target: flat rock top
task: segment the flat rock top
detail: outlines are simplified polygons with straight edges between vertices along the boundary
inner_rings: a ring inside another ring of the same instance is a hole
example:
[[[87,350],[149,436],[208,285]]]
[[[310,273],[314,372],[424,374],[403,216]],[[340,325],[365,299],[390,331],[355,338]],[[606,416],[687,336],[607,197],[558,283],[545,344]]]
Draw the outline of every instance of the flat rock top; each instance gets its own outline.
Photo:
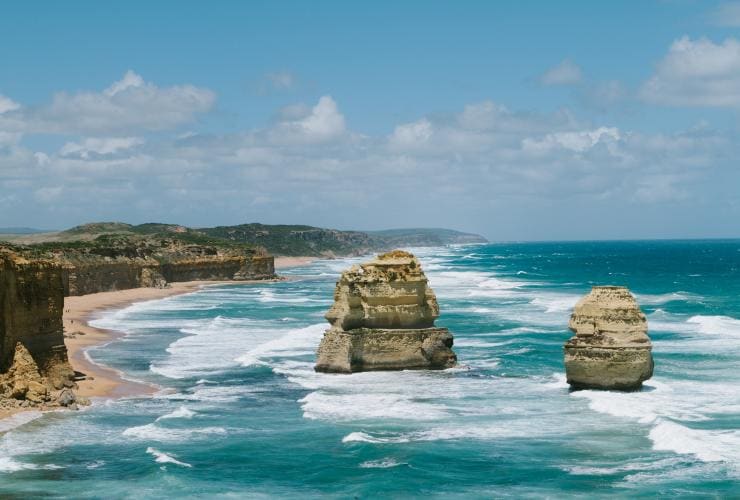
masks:
[[[417,258],[413,254],[400,250],[395,250],[378,256],[368,262],[353,266],[342,274],[340,281],[360,283],[385,283],[405,281],[407,282],[426,281],[426,277]]]

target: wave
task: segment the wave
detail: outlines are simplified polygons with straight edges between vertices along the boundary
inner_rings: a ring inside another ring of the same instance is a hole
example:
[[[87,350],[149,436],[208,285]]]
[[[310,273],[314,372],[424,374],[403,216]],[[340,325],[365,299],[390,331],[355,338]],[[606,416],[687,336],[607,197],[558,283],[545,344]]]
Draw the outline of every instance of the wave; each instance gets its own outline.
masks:
[[[0,434],[4,433],[11,430],[19,427],[42,417],[43,413],[39,411],[27,411],[25,412],[17,413],[6,418],[0,419]]]
[[[735,338],[740,338],[740,320],[726,316],[714,316],[697,315],[690,317],[687,321],[688,324],[696,325],[697,331],[702,334],[727,336]]]
[[[650,427],[649,436],[653,443],[653,450],[670,451],[681,454],[691,454],[704,461],[726,461],[740,465],[740,430],[719,430],[695,429],[680,423],[710,421],[718,415],[734,415],[740,411],[736,385],[685,380],[666,382],[654,379],[644,384],[647,390],[628,393],[586,390],[572,393],[572,397],[587,399],[592,410],[617,417],[631,419]]]
[[[153,423],[140,426],[131,427],[123,431],[122,435],[129,438],[147,441],[172,442],[184,442],[196,438],[202,438],[217,435],[227,435],[226,429],[219,427],[193,428],[187,429],[169,429],[158,426]]]
[[[156,463],[165,464],[172,464],[177,465],[188,468],[192,468],[192,465],[178,460],[174,457],[149,446],[145,452],[154,456]]]
[[[303,328],[290,330],[277,337],[260,344],[238,357],[235,361],[244,366],[264,364],[263,358],[278,357],[293,357],[314,354],[316,348],[323,334],[327,327],[325,323],[319,323]],[[275,330],[276,334],[281,330]]]
[[[661,305],[676,301],[687,302],[698,302],[704,299],[702,296],[688,292],[681,291],[662,294],[634,294],[639,304],[644,305]]]
[[[740,430],[724,430],[720,431],[692,429],[668,420],[661,420],[650,430],[649,437],[654,442],[653,449],[660,451],[669,451],[680,454],[691,454],[703,461],[708,462],[719,461],[732,463],[740,469]]]
[[[457,440],[494,440],[504,438],[517,438],[530,437],[538,434],[538,430],[522,427],[514,428],[498,425],[479,425],[461,426],[457,425],[453,427],[438,427],[427,430],[398,433],[383,432],[373,433],[359,431],[350,433],[343,437],[342,443],[397,444],[415,442]]]
[[[179,408],[170,413],[161,416],[156,419],[157,422],[162,420],[183,418],[181,419],[191,419],[196,413],[184,406],[180,406]]]
[[[574,307],[580,298],[580,295],[570,294],[538,294],[538,296],[531,300],[530,304],[538,307],[544,309],[546,313],[553,313],[568,312],[572,311]]]
[[[401,466],[405,466],[409,464],[405,462],[400,462],[392,458],[383,458],[385,459],[366,461],[358,465],[362,468],[391,468]]]

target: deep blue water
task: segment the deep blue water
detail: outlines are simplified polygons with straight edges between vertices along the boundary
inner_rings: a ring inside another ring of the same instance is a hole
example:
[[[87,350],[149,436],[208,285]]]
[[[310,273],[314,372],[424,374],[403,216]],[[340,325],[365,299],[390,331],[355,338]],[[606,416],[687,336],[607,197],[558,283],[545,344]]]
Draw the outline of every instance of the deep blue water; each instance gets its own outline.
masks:
[[[92,358],[162,387],[155,397],[99,402],[83,412],[45,414],[0,436],[0,495],[83,498],[246,497],[332,498],[411,497],[478,498],[505,497],[667,497],[719,498],[740,496],[740,241],[537,243],[416,249],[443,311],[437,324],[452,330],[461,367],[444,371],[418,371],[325,375],[312,372],[314,353],[326,324],[322,316],[330,305],[335,279],[353,260],[322,261],[287,272],[294,280],[270,284],[211,286],[197,293],[139,304],[102,316],[96,324],[125,331],[126,338],[90,352]],[[629,285],[648,316],[656,366],[655,375],[640,392],[569,391],[563,374],[562,345],[568,336],[567,323],[573,304],[595,284]]]

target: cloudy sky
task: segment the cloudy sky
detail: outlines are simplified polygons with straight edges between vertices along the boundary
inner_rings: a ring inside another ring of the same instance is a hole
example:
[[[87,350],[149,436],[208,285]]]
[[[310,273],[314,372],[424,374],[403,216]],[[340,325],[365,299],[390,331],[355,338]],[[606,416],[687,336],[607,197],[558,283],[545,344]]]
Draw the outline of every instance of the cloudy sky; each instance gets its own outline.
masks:
[[[345,229],[439,226],[478,232],[494,240],[740,237],[740,3],[692,1],[549,2],[496,2],[108,2],[26,2],[4,6],[0,19],[0,225],[62,228],[93,220],[159,221],[198,226],[251,222],[308,224]]]

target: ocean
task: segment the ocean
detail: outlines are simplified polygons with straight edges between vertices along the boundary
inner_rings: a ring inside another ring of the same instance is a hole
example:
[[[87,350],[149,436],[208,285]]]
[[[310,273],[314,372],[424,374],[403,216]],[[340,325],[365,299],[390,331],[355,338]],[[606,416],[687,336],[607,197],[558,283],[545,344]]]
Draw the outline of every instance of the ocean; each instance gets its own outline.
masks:
[[[740,240],[490,244],[412,250],[420,259],[442,308],[438,324],[453,332],[460,366],[444,371],[367,372],[349,375],[316,374],[312,368],[338,274],[360,258],[319,261],[283,272],[292,280],[277,283],[213,285],[194,293],[142,303],[100,315],[92,324],[125,332],[125,337],[88,352],[93,359],[162,388],[155,396],[102,401],[80,412],[28,413],[0,423],[0,457],[0,496],[11,498],[199,498],[213,496],[240,498],[594,498],[603,497],[740,498]],[[565,381],[562,344],[571,335],[566,326],[573,305],[595,284],[627,285],[648,316],[656,372],[640,392],[570,391]]]

